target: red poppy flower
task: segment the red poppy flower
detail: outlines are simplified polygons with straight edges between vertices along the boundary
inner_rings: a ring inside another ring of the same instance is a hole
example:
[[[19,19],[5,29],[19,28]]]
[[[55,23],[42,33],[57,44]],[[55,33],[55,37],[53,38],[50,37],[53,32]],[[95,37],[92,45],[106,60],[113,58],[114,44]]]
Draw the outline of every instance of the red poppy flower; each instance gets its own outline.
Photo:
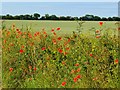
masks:
[[[77,79],[81,78],[81,75],[79,75],[75,78],[79,78]]]
[[[32,69],[32,66],[29,66],[29,69]]]
[[[64,51],[61,49],[58,50],[60,54],[61,53]]]
[[[66,84],[66,82],[62,82],[62,86],[65,86]]]
[[[36,69],[38,68],[34,67],[34,71],[38,70]]]
[[[36,32],[37,35],[41,34],[39,33],[41,32]]]
[[[21,49],[21,50],[18,51],[21,53],[25,52]]]
[[[115,63],[118,64],[118,59],[117,60],[116,58]]]
[[[70,39],[68,39],[68,42],[70,42]]]
[[[53,44],[57,44],[56,40],[54,39],[52,40]]]
[[[102,26],[103,24],[103,22],[99,22],[99,25]]]
[[[32,38],[32,36],[29,32],[28,37],[31,38]]]
[[[61,37],[58,37],[58,40],[61,40]]]
[[[100,31],[101,30],[96,30],[96,33],[99,33]]]
[[[75,66],[79,66],[78,62],[77,64],[76,62]]]
[[[34,36],[36,37],[37,35],[35,32]]]
[[[13,70],[13,68],[9,68],[10,72],[14,71]]]
[[[73,80],[75,82],[77,82],[78,78],[75,77]]]
[[[11,35],[10,34],[9,30],[7,33],[7,36]]]
[[[100,38],[100,35],[97,35],[96,38]]]
[[[17,33],[19,30],[20,29],[16,29]]]
[[[94,55],[92,54],[88,54],[92,57]]]
[[[66,52],[64,52],[64,55],[69,54]]]
[[[97,80],[97,78],[93,78],[93,81]]]
[[[54,28],[50,31],[53,32],[54,32]]]
[[[44,47],[42,47],[43,52],[45,50],[47,49]]]
[[[79,68],[75,71],[79,72],[81,69]]]
[[[24,48],[24,45],[22,45],[21,48]]]
[[[23,33],[20,31],[18,31],[18,34],[21,35]]]
[[[6,40],[3,41],[5,45],[6,41]]]
[[[57,33],[53,32],[54,35],[57,35],[55,34]]]
[[[71,74],[75,73],[75,70],[71,70]]]
[[[65,65],[65,63],[66,62],[62,61],[62,64]]]
[[[56,29],[56,30],[60,30],[62,28],[59,27],[57,28]]]
[[[47,34],[44,30],[43,34]]]
[[[67,49],[66,47],[66,50],[70,50],[69,46]]]

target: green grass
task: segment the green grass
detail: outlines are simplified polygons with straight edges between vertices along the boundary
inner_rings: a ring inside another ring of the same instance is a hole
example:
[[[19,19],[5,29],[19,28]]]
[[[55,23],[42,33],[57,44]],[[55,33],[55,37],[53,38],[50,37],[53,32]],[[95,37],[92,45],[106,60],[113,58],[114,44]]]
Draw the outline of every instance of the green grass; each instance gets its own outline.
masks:
[[[72,31],[76,31],[77,22],[73,22],[67,21],[69,22],[61,21],[27,21],[7,21],[3,22],[3,26],[2,33],[3,34],[2,41],[2,80],[3,84],[2,84],[4,88],[41,88],[118,88],[118,58],[119,60],[118,53],[118,42],[119,42],[117,34],[118,30],[116,25],[115,27],[115,22],[104,22],[102,26],[99,25],[99,22],[88,22],[84,23],[82,27],[81,26],[83,32],[80,34],[76,32],[72,34]],[[101,37],[95,38],[99,35],[95,33],[96,30],[101,30]],[[51,28],[55,28],[54,32],[58,35],[54,35],[51,31]],[[27,30],[27,26],[31,26],[31,31]],[[61,30],[56,30],[57,26],[61,28]],[[89,29],[95,26],[95,29],[89,30]],[[14,23],[15,27],[11,27]],[[61,85],[62,83],[66,83],[65,85]],[[45,30],[40,30],[45,27]],[[66,37],[65,33],[69,34]],[[23,30],[21,28],[23,24]],[[115,36],[111,36],[112,33]],[[20,28],[18,32],[18,28]],[[43,32],[49,33],[47,34]],[[57,38],[61,37],[61,39]]]
[[[17,26],[15,27],[22,28],[22,25],[25,31],[28,26],[30,28],[31,27],[34,32],[37,31],[41,31],[44,27],[47,32],[50,32],[52,28],[55,28],[60,27],[62,30],[63,31],[58,34],[72,34],[73,31],[76,31],[77,27],[79,26],[77,22],[75,21],[45,21],[47,20],[43,21],[27,20],[4,20],[6,21],[2,24],[7,26],[5,27],[8,28],[9,28],[14,24]],[[93,28],[95,28],[99,30],[100,28],[98,23],[100,22],[98,21],[86,21],[83,25],[82,29],[83,27],[82,31],[85,33],[89,31]],[[115,25],[116,21],[104,21],[104,23],[102,27],[103,28],[113,29],[117,27],[117,25]]]

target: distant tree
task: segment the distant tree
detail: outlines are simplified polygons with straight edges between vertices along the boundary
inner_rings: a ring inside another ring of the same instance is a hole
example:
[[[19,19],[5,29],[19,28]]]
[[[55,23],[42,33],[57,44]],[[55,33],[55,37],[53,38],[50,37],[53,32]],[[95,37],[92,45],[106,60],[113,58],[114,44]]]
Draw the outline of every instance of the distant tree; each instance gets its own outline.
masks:
[[[20,20],[20,16],[17,15],[13,17],[13,19],[18,20]]]
[[[65,16],[61,16],[60,15],[59,20],[66,20],[66,17]]]
[[[90,21],[94,19],[94,16],[92,15],[86,14],[85,16],[85,20],[86,18],[89,22]]]
[[[102,19],[98,16],[94,16],[93,20],[96,21],[100,21]]]
[[[45,14],[45,18],[46,20],[50,20],[50,18],[49,14]]]
[[[72,17],[70,16],[66,16],[66,20],[71,20]]]
[[[13,19],[13,16],[8,14],[5,16],[4,15],[4,19],[8,19],[9,20]]]
[[[51,15],[50,18],[50,20],[58,20],[58,17],[55,15]]]
[[[120,18],[118,17],[113,17],[113,20],[116,21],[120,21]]]
[[[42,20],[46,20],[45,16],[43,16],[39,19]]]
[[[78,20],[78,17],[74,17],[73,16],[74,20]]]
[[[104,17],[103,16],[101,20],[103,21],[107,21],[108,19]]]
[[[109,17],[108,16],[108,21],[113,21],[113,18]]]
[[[41,15],[37,13],[33,13],[35,14],[33,15],[35,20],[39,20],[38,19],[40,16]]]

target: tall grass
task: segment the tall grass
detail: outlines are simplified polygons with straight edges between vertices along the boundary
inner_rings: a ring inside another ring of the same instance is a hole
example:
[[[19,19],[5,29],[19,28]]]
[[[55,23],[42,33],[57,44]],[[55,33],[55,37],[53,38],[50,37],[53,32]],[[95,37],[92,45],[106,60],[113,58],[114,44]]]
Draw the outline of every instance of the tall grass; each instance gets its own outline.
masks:
[[[48,34],[46,30],[42,28],[42,31],[38,31],[34,33],[28,29],[26,30],[17,28],[14,24],[11,28],[7,29],[5,26],[2,30],[2,36],[3,34],[2,41],[2,74],[3,87],[6,88],[61,88],[117,88],[118,86],[118,38],[116,34],[112,35],[110,35],[110,30],[105,30],[107,29],[102,28],[102,24],[98,23],[100,24],[100,30],[95,29],[89,32],[95,33],[93,34],[95,35],[89,33],[85,34],[83,33],[73,32],[73,34],[69,35],[61,35],[57,33],[62,32],[62,29],[58,27],[51,30],[51,34]],[[114,32],[117,32],[117,28],[116,31]]]

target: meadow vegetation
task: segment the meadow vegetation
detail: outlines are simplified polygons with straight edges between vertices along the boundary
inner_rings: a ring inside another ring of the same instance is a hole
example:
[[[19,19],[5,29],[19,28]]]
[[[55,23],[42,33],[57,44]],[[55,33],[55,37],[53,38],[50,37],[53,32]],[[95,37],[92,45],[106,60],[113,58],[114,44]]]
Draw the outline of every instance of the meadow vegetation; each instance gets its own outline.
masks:
[[[2,30],[0,33],[2,33],[2,83],[3,88],[117,88],[118,86],[118,55],[119,50],[118,45],[119,40],[118,35],[119,28],[117,26],[118,22],[84,22],[80,21],[67,23],[68,22],[60,22],[56,21],[51,23],[46,21],[47,25],[43,22],[34,21],[30,21],[31,25],[26,23],[26,20],[22,23],[18,21],[13,21],[15,22],[9,21],[10,22],[5,21],[2,26]],[[78,28],[76,29],[73,28]]]

